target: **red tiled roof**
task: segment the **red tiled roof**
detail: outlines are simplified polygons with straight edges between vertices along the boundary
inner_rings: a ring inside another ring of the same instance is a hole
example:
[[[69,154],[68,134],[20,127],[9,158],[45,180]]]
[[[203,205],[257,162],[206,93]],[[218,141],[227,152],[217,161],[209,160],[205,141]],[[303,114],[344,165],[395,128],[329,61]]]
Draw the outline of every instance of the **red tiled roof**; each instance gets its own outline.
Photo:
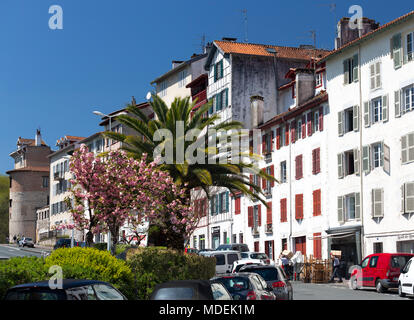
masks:
[[[35,139],[27,139],[19,137],[18,142],[19,143],[31,146],[35,146]],[[43,146],[47,146],[45,142],[44,141],[43,139],[41,143]]]
[[[405,20],[413,15],[414,15],[414,11],[412,11],[400,17],[387,23],[374,30],[373,30],[362,36],[347,43],[341,47],[337,49],[332,51],[322,58],[321,61],[322,62],[326,60],[330,57],[336,54],[344,49],[352,46],[360,42],[361,41],[365,40],[378,33],[384,31],[384,28],[385,29]]]
[[[216,40],[215,42],[220,49],[225,53],[238,54],[254,55],[259,56],[273,56],[274,54],[267,51],[266,49],[274,49],[276,52],[276,57],[281,58],[295,59],[302,60],[308,60],[312,58],[312,57],[321,58],[327,55],[331,51],[322,49],[312,49],[292,47],[277,46],[269,45],[246,43],[241,43],[229,41],[222,41]]]
[[[6,172],[8,174],[14,172],[48,172],[50,171],[49,167],[24,167],[22,168],[21,168],[10,170]]]

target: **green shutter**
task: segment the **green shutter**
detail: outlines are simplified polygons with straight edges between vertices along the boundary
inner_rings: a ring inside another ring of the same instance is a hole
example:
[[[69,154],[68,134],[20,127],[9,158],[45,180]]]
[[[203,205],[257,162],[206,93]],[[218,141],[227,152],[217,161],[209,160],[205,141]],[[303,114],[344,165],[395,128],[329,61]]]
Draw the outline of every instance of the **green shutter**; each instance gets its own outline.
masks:
[[[215,64],[214,67],[214,82],[217,81],[217,64]]]
[[[343,197],[341,196],[340,195],[337,199],[338,216],[338,221],[339,223],[343,223],[344,221],[344,214]]]
[[[226,212],[229,212],[229,192],[227,191],[225,195],[226,195]]]
[[[359,65],[358,58],[358,54],[357,54],[353,56],[352,60],[352,64],[353,72],[352,70],[353,75],[353,79],[351,79],[355,82],[358,81],[358,63]]]
[[[216,213],[217,215],[220,211],[219,210],[220,203],[219,199],[219,195],[215,195],[214,197],[215,197]]]
[[[395,34],[392,41],[394,66],[395,69],[398,69],[402,64],[402,52],[401,48],[402,48],[401,34],[400,33],[396,35]]]
[[[228,105],[228,93],[229,89],[227,87],[225,90],[225,98],[226,96],[225,103],[225,107],[228,107],[229,103]]]

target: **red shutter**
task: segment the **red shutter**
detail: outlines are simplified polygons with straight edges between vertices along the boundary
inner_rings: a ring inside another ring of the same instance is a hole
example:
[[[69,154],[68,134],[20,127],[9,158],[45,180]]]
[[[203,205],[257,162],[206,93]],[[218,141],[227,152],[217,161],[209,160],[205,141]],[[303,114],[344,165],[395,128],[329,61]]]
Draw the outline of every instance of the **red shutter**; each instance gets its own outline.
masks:
[[[266,146],[266,134],[262,136],[262,154],[263,154],[267,153]]]
[[[262,190],[265,190],[266,188],[267,180],[264,178],[262,178]],[[266,169],[264,168],[263,167],[262,171],[265,175],[266,173]]]
[[[317,148],[316,151],[316,173],[319,173],[320,171],[320,148]]]
[[[274,165],[271,165],[270,168],[270,174],[273,178],[274,176]],[[271,187],[274,187],[274,181],[271,181]]]
[[[253,208],[254,207],[250,206],[248,208],[248,227],[253,227]]]
[[[271,134],[271,150],[269,151],[273,151],[274,149],[274,132],[272,129]]]
[[[308,132],[307,131],[308,136],[311,136],[312,134],[312,112],[309,112],[307,115],[307,130]]]
[[[301,124],[302,132],[302,139],[306,138],[306,118],[304,114],[302,117],[302,126]]]
[[[236,197],[235,200],[235,214],[240,214],[241,212],[241,197]]]
[[[303,194],[299,194],[295,195],[295,218],[298,220],[303,219]]]
[[[285,139],[285,144],[286,146],[289,145],[289,124],[286,124]]]
[[[313,193],[313,216],[316,216],[317,214],[316,203],[317,199],[316,190],[314,190]]]
[[[259,203],[258,208],[258,225],[261,226],[261,206]]]
[[[268,257],[269,256],[269,252],[268,241],[265,241],[265,253]]]
[[[280,127],[276,129],[276,149],[279,150],[280,148],[281,129]]]
[[[313,215],[321,215],[321,190],[319,189],[315,191],[314,191],[316,199],[315,200],[315,211],[314,209],[315,214]]]
[[[292,121],[291,124],[291,143],[295,143],[296,126],[296,121]]]
[[[323,108],[322,106],[319,110],[319,131],[323,131]]]
[[[312,150],[312,173],[315,174],[316,172],[316,149]]]
[[[303,177],[302,164],[302,155],[300,155],[296,157],[296,178],[297,180],[302,178]]]
[[[322,259],[322,248],[321,233],[315,233],[313,234],[314,240],[313,239],[314,253],[314,258],[318,259]]]
[[[272,202],[268,202],[267,205],[268,205],[267,212],[267,224],[272,224]]]
[[[255,242],[254,243],[254,248],[255,252],[259,252],[259,242],[257,241]]]
[[[285,198],[280,200],[281,212],[281,222],[287,222],[287,199]]]
[[[249,179],[251,184],[253,184],[253,176],[251,173]],[[250,191],[253,191],[253,187],[251,185],[250,187]]]

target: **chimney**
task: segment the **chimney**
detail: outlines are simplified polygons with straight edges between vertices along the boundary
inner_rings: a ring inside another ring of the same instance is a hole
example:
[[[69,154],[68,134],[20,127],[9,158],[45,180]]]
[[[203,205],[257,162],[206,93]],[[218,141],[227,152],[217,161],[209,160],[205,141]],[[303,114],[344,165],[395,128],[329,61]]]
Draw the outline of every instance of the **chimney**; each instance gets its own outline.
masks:
[[[37,129],[36,131],[35,142],[35,146],[41,146],[41,134],[40,129]]]
[[[131,104],[132,106],[136,106],[136,100],[134,96],[132,96]]]
[[[362,18],[362,29],[357,29],[359,28],[352,29],[350,25],[350,18],[344,17],[338,22],[337,27],[337,37],[335,40],[335,50],[354,40],[370,32],[379,28],[380,24],[371,19],[367,18]],[[356,21],[353,22],[356,23]]]
[[[250,98],[251,102],[251,128],[255,128],[259,125],[263,123],[264,117],[264,98],[260,96],[253,96]]]
[[[176,68],[178,66],[182,63],[185,61],[183,61],[173,60],[172,63],[172,69]]]
[[[315,96],[315,78],[314,73],[312,69],[302,69],[298,68],[295,72],[296,74],[295,78],[296,84],[295,82],[296,102],[296,106],[300,106],[303,103]]]
[[[225,37],[222,38],[223,41],[236,42],[237,40],[237,38]]]
[[[209,42],[205,45],[203,53],[206,54],[204,53],[209,53],[212,47],[213,47],[213,43],[211,42]]]

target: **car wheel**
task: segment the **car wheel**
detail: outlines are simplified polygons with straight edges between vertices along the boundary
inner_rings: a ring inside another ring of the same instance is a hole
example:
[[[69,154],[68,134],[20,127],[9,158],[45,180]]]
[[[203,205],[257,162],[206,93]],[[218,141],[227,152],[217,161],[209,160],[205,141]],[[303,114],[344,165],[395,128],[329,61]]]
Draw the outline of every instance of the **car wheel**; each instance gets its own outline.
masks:
[[[377,278],[376,285],[376,291],[379,293],[383,293],[387,291],[381,283],[382,282],[378,279]]]
[[[402,288],[401,283],[399,283],[398,288],[398,295],[401,297],[405,297],[406,295],[406,294],[402,292]]]
[[[357,278],[354,276],[353,275],[350,279],[351,287],[353,290],[357,290],[358,288]]]

